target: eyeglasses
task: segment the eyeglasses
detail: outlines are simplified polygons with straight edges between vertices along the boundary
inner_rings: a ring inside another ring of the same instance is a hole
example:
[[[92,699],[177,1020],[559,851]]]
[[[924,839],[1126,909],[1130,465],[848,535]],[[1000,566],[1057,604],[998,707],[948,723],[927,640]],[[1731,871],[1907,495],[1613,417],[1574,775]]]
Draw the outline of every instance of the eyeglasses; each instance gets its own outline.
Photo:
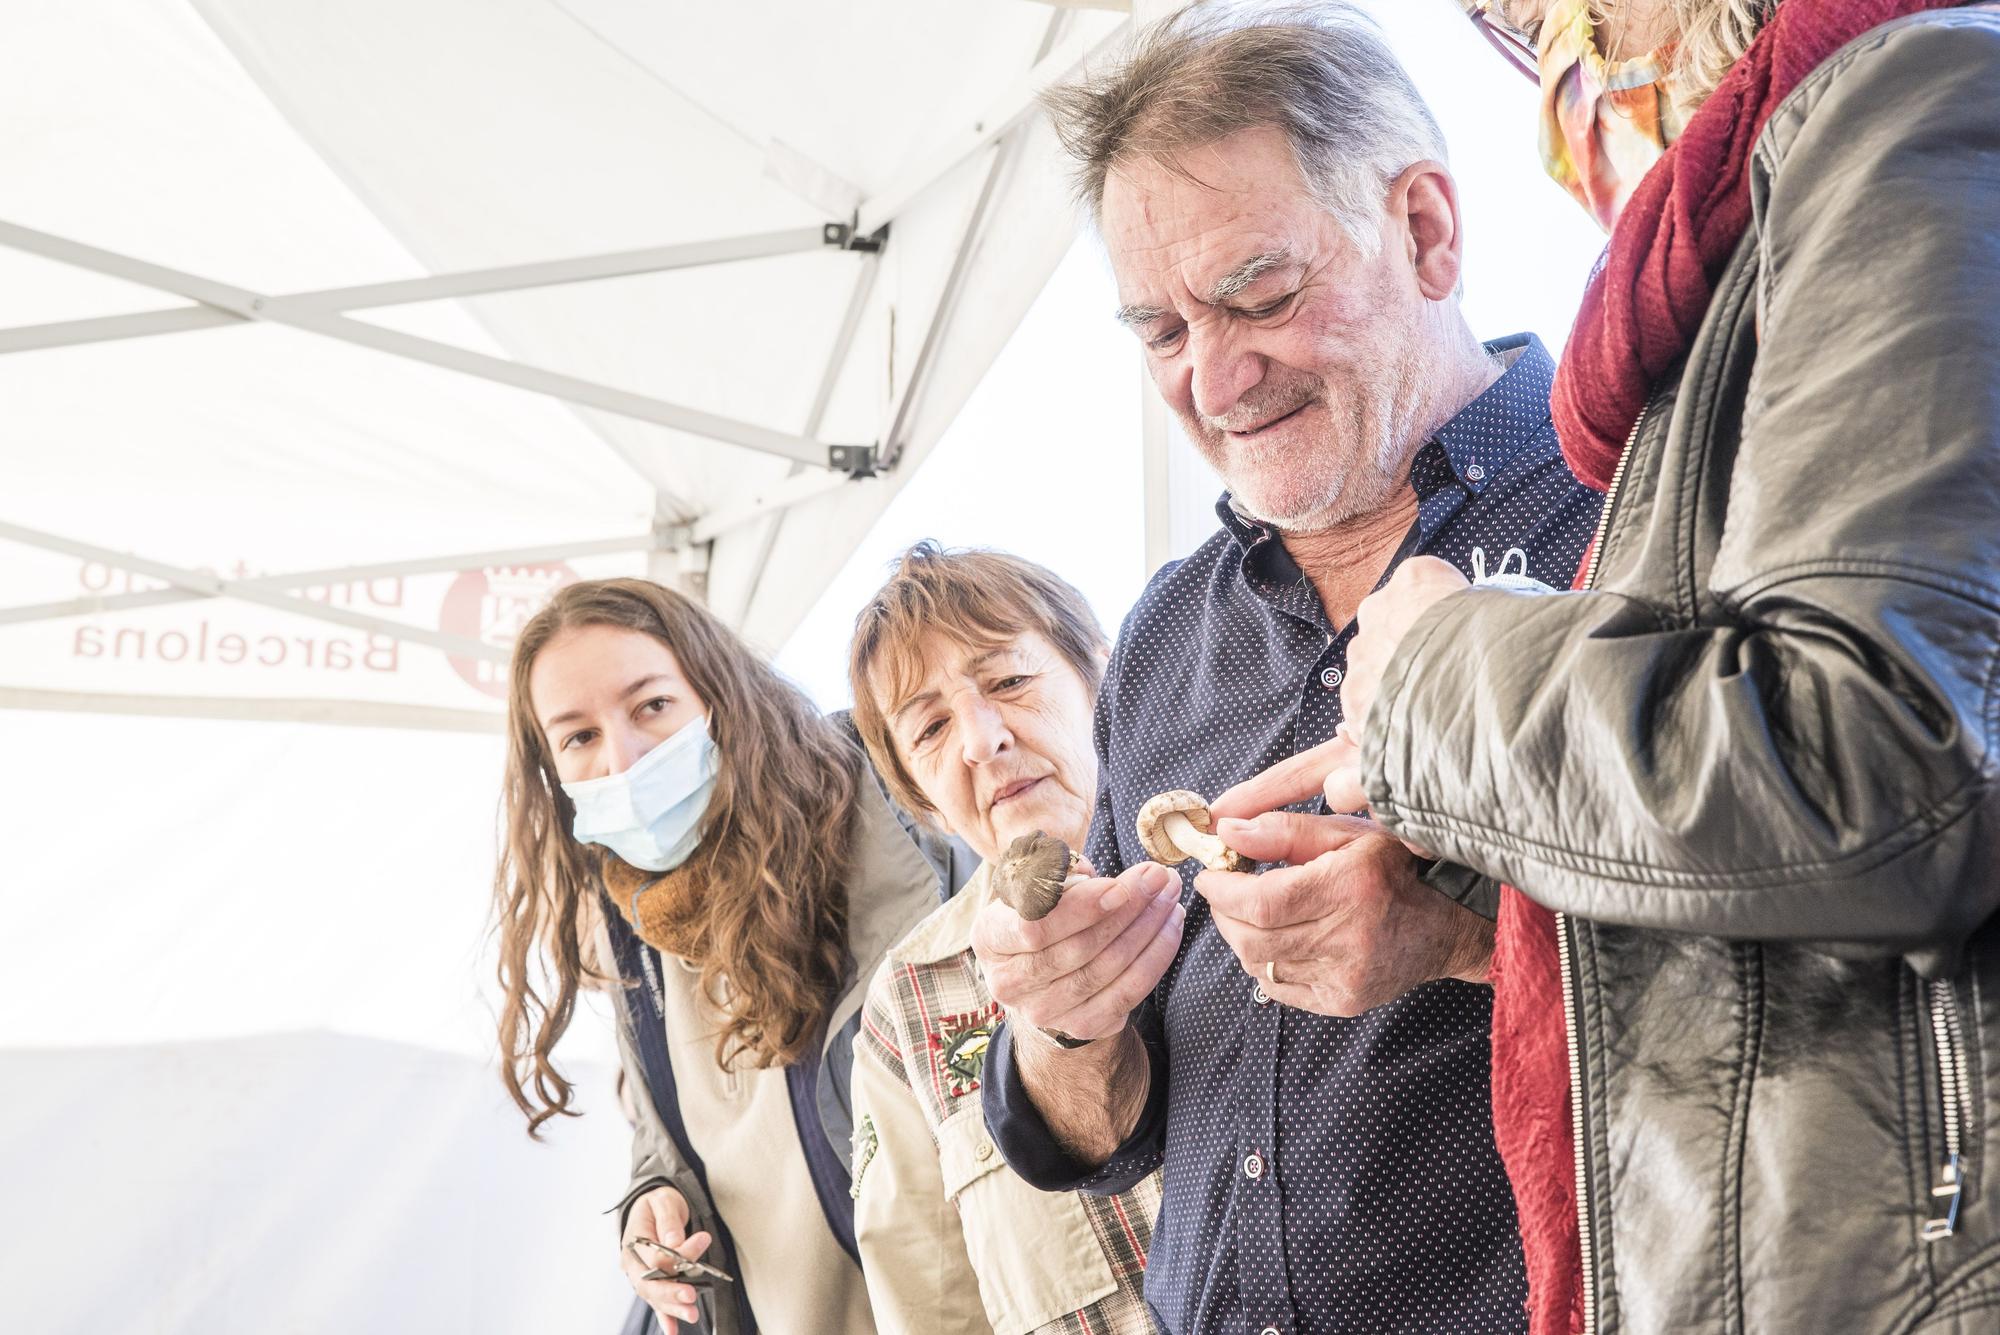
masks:
[[[1538,84],[1540,80],[1538,43],[1535,34],[1517,29],[1501,15],[1492,12],[1494,0],[1459,0],[1461,7],[1488,42],[1510,65]]]

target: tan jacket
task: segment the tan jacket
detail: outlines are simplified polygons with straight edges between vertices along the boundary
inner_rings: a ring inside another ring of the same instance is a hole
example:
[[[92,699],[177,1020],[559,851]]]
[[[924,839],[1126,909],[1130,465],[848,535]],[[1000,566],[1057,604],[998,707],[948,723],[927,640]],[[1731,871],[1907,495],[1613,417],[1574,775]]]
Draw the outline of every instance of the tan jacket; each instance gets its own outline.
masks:
[[[1032,1331],[1080,1335],[1149,1335],[1155,1328],[1140,1296],[1147,1246],[1161,1199],[1157,1173],[1118,1197],[1040,1192],[1008,1169],[985,1129],[978,1090],[986,1042],[1000,1014],[968,945],[972,922],[991,895],[989,871],[983,866],[962,891],[897,944],[874,977],[855,1050],[854,1089],[856,1230],[878,1328],[887,1335],[1025,1335]]]
[[[665,1036],[678,1094],[678,1110],[692,1148],[703,1164],[708,1188],[679,1153],[651,1098],[629,1024],[621,1022],[618,1038],[627,1084],[638,1093],[630,1188],[619,1212],[646,1189],[669,1181],[689,1200],[692,1233],[725,1222],[735,1251],[716,1245],[708,1259],[738,1277],[762,1331],[867,1335],[875,1329],[861,1273],[830,1231],[807,1167],[783,1068],[722,1070],[716,1058],[717,1009],[699,993],[697,969],[669,955],[659,973],[666,1002]],[[865,987],[889,945],[938,904],[938,873],[919,851],[874,783],[864,783],[856,819],[855,872],[850,878],[849,946],[857,965],[852,982],[830,1017],[818,1091],[822,1123],[829,1140],[843,1136],[851,1121],[842,1090],[829,1073],[834,1062],[846,1062]],[[717,1335],[739,1335],[742,1329],[730,1285],[718,1282],[710,1303]]]

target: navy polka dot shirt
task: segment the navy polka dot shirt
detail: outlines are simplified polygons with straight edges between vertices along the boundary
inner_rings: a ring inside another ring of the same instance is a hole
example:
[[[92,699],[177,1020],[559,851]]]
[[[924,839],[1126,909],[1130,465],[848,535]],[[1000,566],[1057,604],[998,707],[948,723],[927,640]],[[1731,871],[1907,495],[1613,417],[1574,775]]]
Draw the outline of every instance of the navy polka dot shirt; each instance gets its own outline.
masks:
[[[1153,1095],[1132,1138],[1096,1172],[1063,1152],[1022,1090],[1004,1027],[989,1054],[983,1100],[989,1125],[1011,1166],[1042,1189],[1120,1190],[1163,1163],[1165,1196],[1144,1286],[1157,1318],[1173,1334],[1483,1335],[1525,1331],[1526,1283],[1511,1193],[1492,1139],[1489,1085],[1490,989],[1454,981],[1433,982],[1357,1019],[1329,1018],[1269,1003],[1213,927],[1187,870],[1185,941],[1175,965],[1133,1017],[1153,1056]],[[1331,626],[1314,590],[1270,531],[1234,511],[1223,498],[1221,532],[1153,578],[1122,629],[1097,706],[1101,793],[1087,853],[1101,874],[1112,874],[1144,858],[1134,831],[1137,808],[1157,792],[1185,787],[1212,796],[1289,755],[1330,738],[1341,718],[1338,689],[1353,628]],[[1472,574],[1475,547],[1490,574],[1509,548],[1521,548],[1536,579],[1567,589],[1593,531],[1601,497],[1573,480],[1559,455],[1548,408],[1554,364],[1536,339],[1522,334],[1487,346],[1513,364],[1420,450],[1411,470],[1420,515],[1400,554],[1436,554]]]

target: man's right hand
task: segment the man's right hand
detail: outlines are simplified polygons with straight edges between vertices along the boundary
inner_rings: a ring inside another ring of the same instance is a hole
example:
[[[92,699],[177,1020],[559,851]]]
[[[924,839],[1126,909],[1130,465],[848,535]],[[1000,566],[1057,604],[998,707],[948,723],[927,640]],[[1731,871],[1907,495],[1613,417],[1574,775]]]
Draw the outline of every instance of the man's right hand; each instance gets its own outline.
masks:
[[[1119,877],[1072,879],[1056,907],[1045,918],[1029,921],[996,899],[981,910],[970,938],[994,996],[1011,1016],[1037,1028],[1083,1039],[1109,1038],[1123,1031],[1129,1014],[1160,982],[1179,949],[1186,910],[1180,905],[1180,876],[1150,861],[1127,869]]]
[[[691,1260],[699,1259],[713,1241],[707,1231],[686,1236],[690,1213],[686,1200],[676,1188],[664,1184],[638,1197],[629,1211],[623,1234],[619,1265],[636,1293],[654,1310],[666,1335],[677,1335],[678,1322],[695,1323],[699,1318],[696,1289],[675,1279],[647,1280],[640,1278],[654,1268],[672,1270],[672,1258],[649,1248],[632,1246],[636,1238],[648,1238],[677,1250]]]

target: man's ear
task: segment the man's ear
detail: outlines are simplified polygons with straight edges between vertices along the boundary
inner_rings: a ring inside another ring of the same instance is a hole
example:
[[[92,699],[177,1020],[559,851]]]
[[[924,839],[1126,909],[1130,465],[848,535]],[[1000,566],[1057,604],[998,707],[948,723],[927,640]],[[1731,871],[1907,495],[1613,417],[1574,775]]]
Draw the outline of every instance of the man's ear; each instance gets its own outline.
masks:
[[[1458,292],[1462,271],[1462,234],[1455,182],[1443,164],[1425,159],[1406,168],[1390,186],[1388,204],[1391,217],[1401,223],[1402,240],[1420,291],[1429,301],[1444,301]]]

